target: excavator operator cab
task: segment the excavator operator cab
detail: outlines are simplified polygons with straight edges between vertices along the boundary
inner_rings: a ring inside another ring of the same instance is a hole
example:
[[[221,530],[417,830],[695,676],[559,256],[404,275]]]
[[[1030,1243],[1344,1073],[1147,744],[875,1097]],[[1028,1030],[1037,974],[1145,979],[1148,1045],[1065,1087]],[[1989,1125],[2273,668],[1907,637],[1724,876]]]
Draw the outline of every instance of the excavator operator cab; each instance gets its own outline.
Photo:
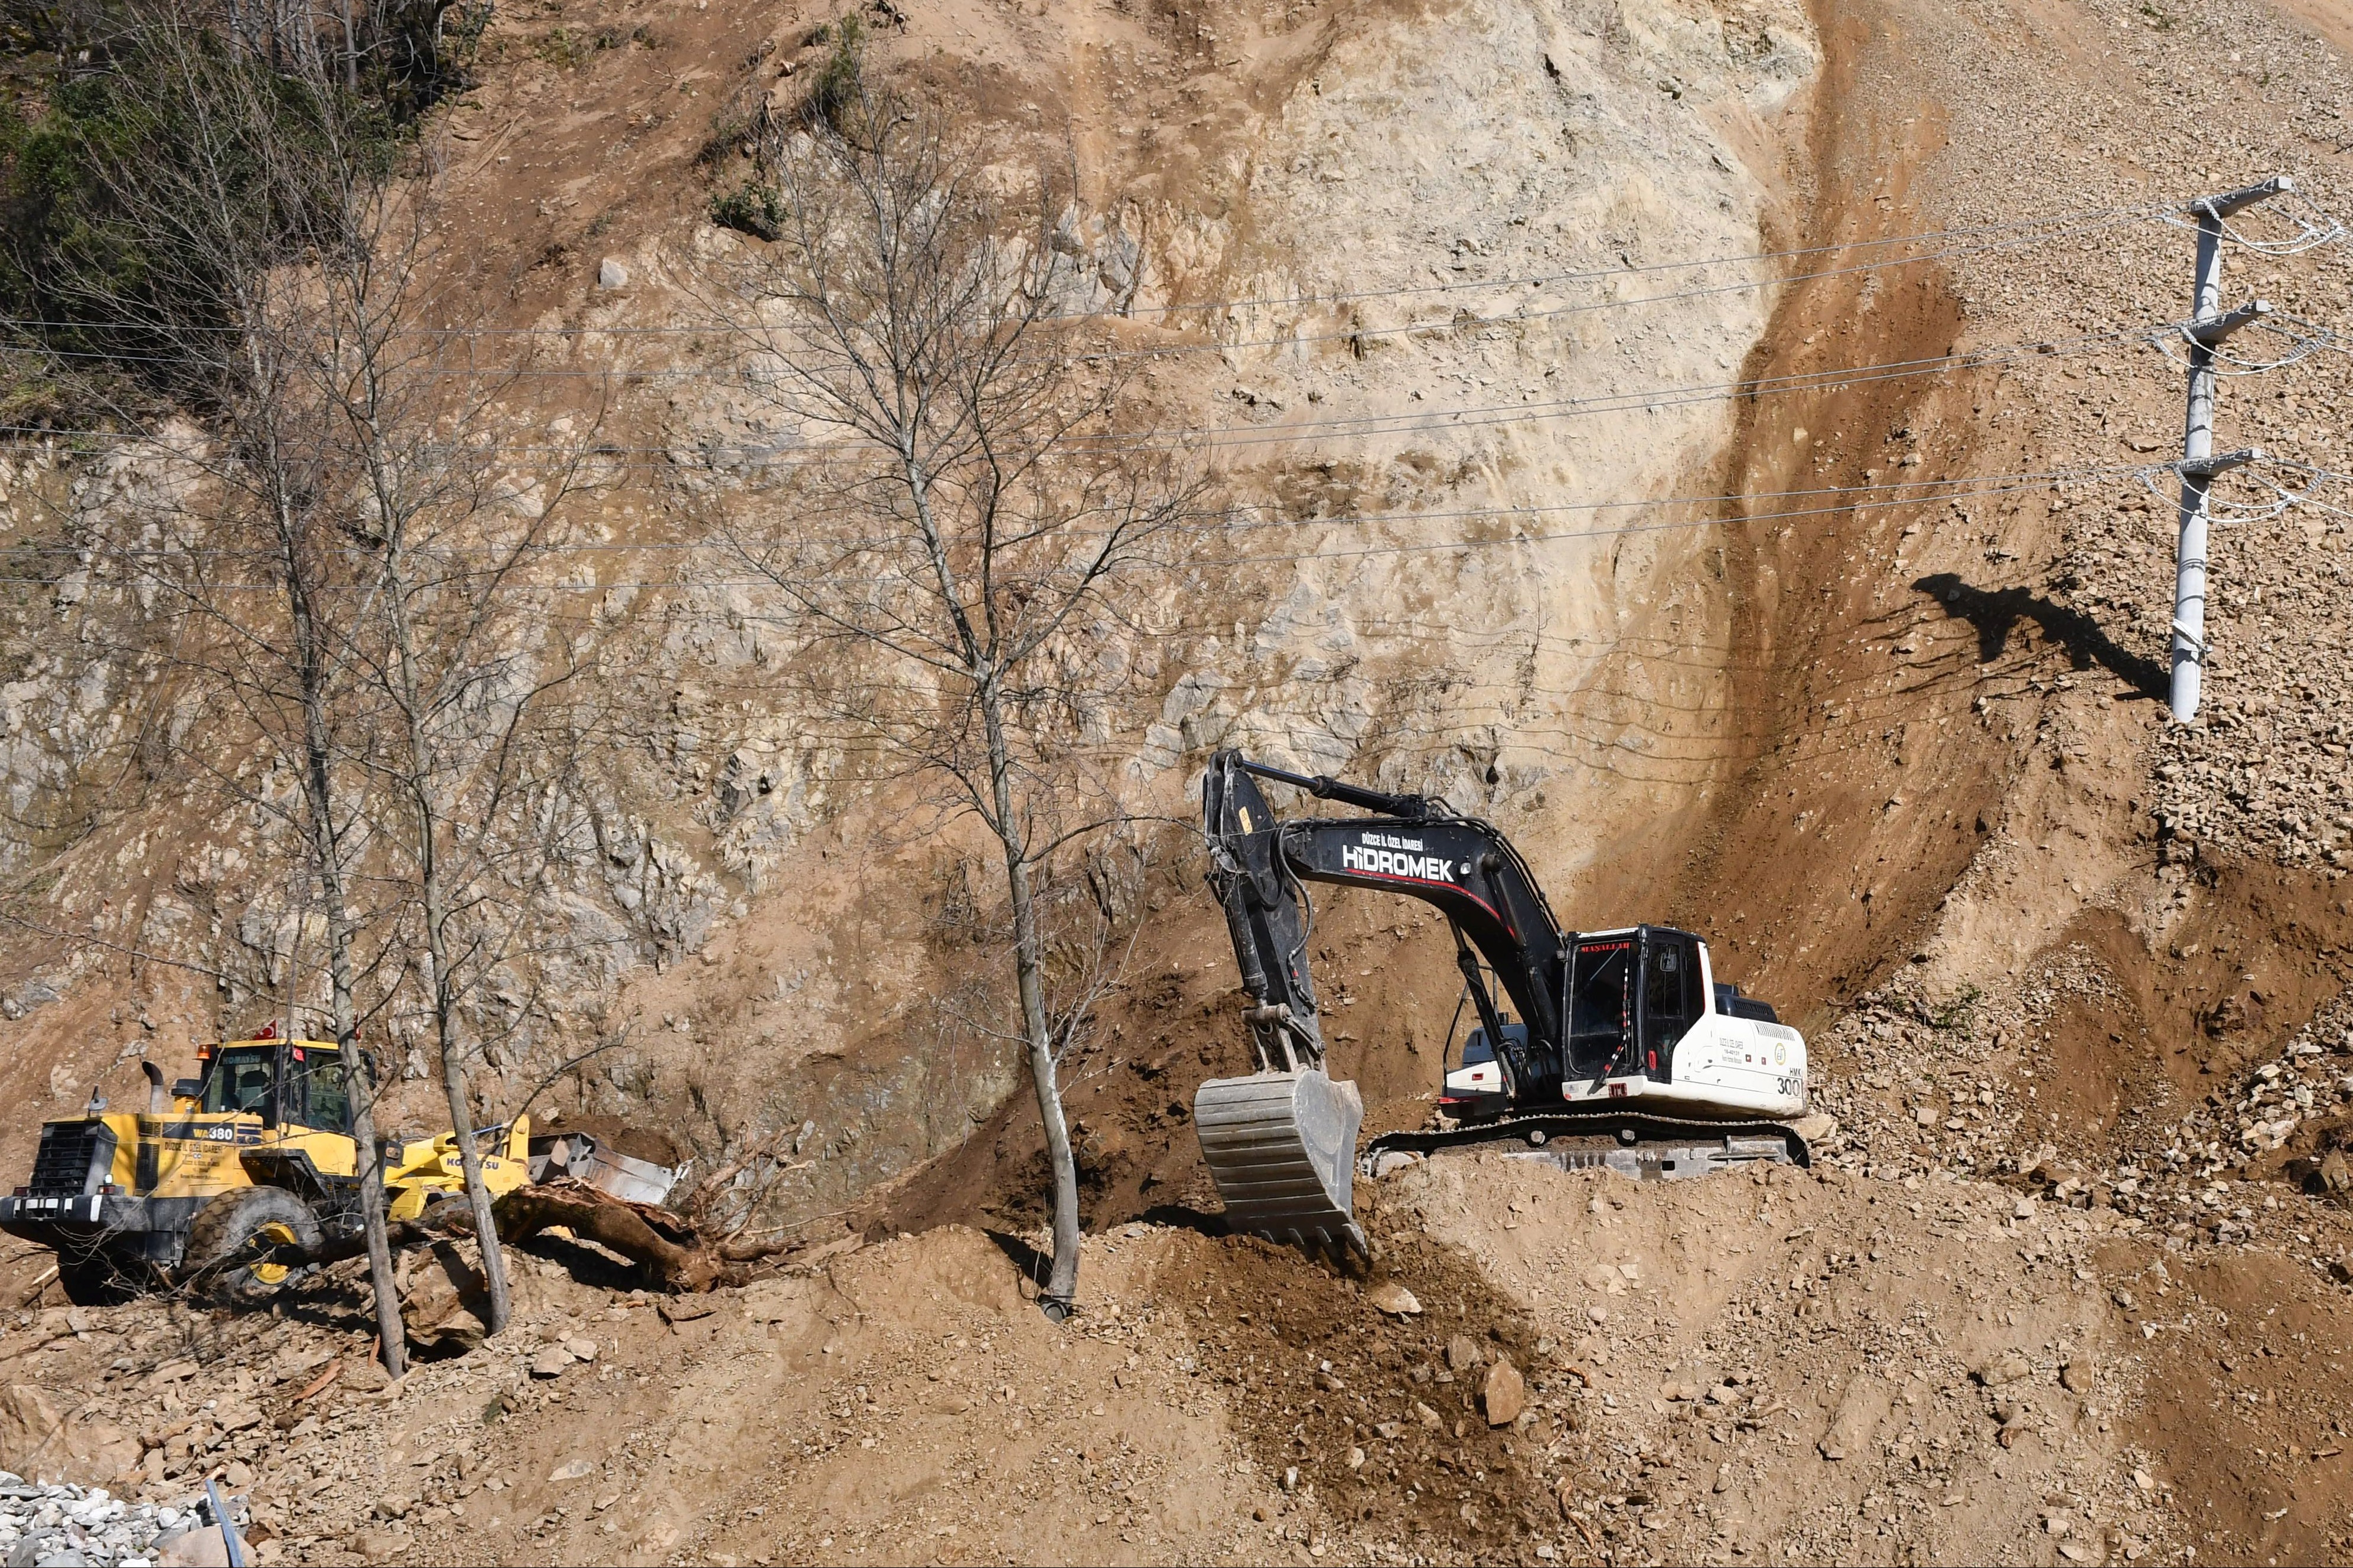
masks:
[[[1630,930],[1580,935],[1574,942],[1568,983],[1567,1075],[1574,1079],[1641,1073],[1662,1083],[1672,1079],[1673,1047],[1708,1010],[1700,938],[1671,928],[1642,926]]]

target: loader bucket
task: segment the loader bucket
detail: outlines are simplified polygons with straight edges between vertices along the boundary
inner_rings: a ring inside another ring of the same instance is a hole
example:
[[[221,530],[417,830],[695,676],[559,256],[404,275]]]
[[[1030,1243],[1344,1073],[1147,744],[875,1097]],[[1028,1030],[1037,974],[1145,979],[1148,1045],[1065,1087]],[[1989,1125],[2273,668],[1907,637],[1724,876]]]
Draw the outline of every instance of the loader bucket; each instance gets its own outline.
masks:
[[[1354,1082],[1331,1080],[1320,1068],[1204,1081],[1196,1095],[1195,1121],[1199,1142],[1233,1227],[1305,1246],[1368,1252],[1365,1232],[1352,1219],[1352,1182],[1356,1132],[1362,1118],[1361,1100]]]

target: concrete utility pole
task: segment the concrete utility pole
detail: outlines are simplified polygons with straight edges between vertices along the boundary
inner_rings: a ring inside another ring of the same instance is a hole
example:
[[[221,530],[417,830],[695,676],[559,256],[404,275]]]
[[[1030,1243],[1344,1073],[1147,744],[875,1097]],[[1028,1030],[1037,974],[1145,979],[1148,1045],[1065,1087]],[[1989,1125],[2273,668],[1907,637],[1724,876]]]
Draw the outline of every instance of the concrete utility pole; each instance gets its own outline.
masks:
[[[2234,332],[2269,311],[2271,306],[2261,299],[2225,314],[2219,306],[2223,221],[2244,207],[2294,189],[2292,179],[2283,174],[2254,185],[2194,201],[2189,206],[2200,220],[2192,321],[2185,331],[2190,342],[2187,415],[2181,475],[2175,610],[2172,623],[2170,709],[2176,722],[2193,721],[2201,695],[2209,522],[2208,494],[2213,477],[2262,457],[2257,448],[2214,455],[2215,349]]]

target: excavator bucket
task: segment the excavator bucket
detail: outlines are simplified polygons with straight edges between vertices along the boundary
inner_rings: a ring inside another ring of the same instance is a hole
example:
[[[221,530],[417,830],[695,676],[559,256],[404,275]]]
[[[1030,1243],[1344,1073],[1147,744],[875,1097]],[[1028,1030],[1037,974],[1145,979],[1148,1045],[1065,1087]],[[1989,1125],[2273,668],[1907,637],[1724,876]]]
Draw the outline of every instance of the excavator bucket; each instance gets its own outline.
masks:
[[[1205,1081],[1195,1099],[1195,1122],[1200,1144],[1233,1227],[1309,1247],[1368,1253],[1366,1235],[1352,1215],[1352,1181],[1362,1103],[1354,1082],[1333,1080],[1319,1068]]]

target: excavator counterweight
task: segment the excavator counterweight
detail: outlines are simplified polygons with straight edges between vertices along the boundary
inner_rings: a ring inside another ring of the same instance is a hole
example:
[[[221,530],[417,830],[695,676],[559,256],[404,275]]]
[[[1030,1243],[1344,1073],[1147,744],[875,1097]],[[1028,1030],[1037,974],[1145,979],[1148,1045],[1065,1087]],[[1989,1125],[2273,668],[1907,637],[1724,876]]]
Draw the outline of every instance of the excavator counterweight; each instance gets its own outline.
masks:
[[[1433,1127],[1376,1139],[1362,1162],[1367,1173],[1451,1147],[1507,1142],[1568,1168],[1602,1163],[1629,1174],[1674,1179],[1757,1160],[1807,1163],[1806,1143],[1783,1120],[1803,1113],[1807,1090],[1804,1040],[1765,1004],[1715,981],[1705,943],[1693,933],[1651,925],[1580,933],[1561,929],[1525,861],[1495,826],[1430,801],[1265,766],[1228,750],[1213,757],[1202,790],[1209,882],[1225,912],[1240,970],[1257,1071],[1202,1084],[1194,1106],[1203,1153],[1236,1227],[1314,1247],[1366,1248],[1352,1211],[1352,1169],[1363,1106],[1353,1083],[1330,1079],[1307,952],[1313,913],[1305,881],[1383,889],[1435,905],[1449,920],[1466,990],[1479,1020],[1450,1072]],[[1372,813],[1362,817],[1279,821],[1256,780],[1263,777]]]

